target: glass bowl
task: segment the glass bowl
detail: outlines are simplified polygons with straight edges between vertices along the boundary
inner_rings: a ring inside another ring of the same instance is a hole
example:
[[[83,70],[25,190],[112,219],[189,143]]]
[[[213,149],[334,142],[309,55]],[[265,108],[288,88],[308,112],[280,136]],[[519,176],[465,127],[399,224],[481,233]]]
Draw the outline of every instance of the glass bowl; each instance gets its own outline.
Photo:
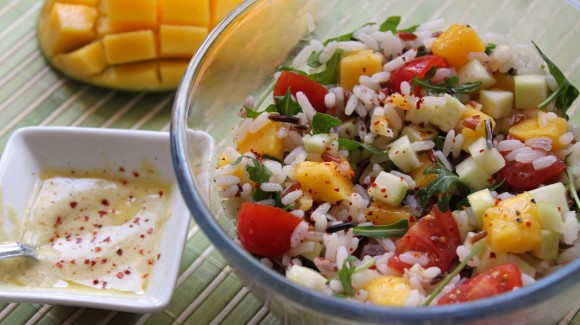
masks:
[[[437,18],[445,18],[446,23],[459,22],[479,26],[480,30],[506,34],[512,42],[534,40],[564,72],[573,84],[580,85],[580,59],[577,55],[580,37],[577,33],[580,11],[578,3],[573,1],[516,0],[468,1],[395,1],[373,0],[358,1],[300,0],[281,0],[277,1],[246,1],[223,20],[209,36],[191,62],[183,78],[175,100],[171,131],[171,146],[174,164],[183,196],[195,220],[211,241],[257,297],[277,316],[292,323],[329,323],[436,324],[547,324],[559,320],[580,302],[580,258],[532,285],[492,298],[453,306],[424,308],[391,308],[353,302],[322,294],[295,284],[262,264],[235,242],[235,221],[226,215],[216,191],[211,185],[211,174],[216,164],[218,154],[228,145],[232,145],[241,105],[248,94],[258,98],[266,93],[274,79],[274,73],[280,65],[290,65],[293,59],[312,38],[323,40],[352,31],[368,22],[381,22],[388,16],[402,16],[401,26],[405,27]],[[573,119],[578,125],[580,114],[574,114]],[[577,99],[573,110],[577,111],[580,103]]]

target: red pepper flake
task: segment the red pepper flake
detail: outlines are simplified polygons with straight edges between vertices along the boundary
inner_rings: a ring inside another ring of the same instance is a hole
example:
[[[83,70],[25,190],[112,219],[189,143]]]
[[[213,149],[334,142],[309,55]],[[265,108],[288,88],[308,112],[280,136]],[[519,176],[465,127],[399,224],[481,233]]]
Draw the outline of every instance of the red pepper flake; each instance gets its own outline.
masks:
[[[157,260],[159,260],[161,255],[159,252],[157,255]]]
[[[76,265],[76,261],[73,259],[74,260],[70,260],[69,263],[74,265],[75,263]]]
[[[62,225],[62,220],[60,216],[59,217],[58,216],[55,224],[55,227],[58,226]]]
[[[139,254],[143,256],[144,254],[144,250],[142,249],[141,248],[138,252]]]
[[[70,207],[74,209],[79,204],[75,201],[73,201],[69,203]]]
[[[55,263],[56,267],[58,267],[60,269],[64,268],[63,267],[63,263],[62,265],[61,261],[59,261]]]
[[[143,275],[143,279],[144,279],[148,278],[149,274],[147,273]]]
[[[84,226],[82,226],[78,228],[80,229],[78,230],[83,231],[85,229]]]
[[[140,221],[140,219],[141,218],[137,217],[133,220],[133,223],[139,225]]]
[[[496,258],[496,253],[494,252],[490,252],[490,258]]]
[[[132,273],[131,272],[129,269],[126,269],[124,272],[124,274],[128,275]]]
[[[483,153],[485,150],[486,149],[481,149],[480,148],[479,153]]]
[[[144,239],[145,237],[144,233],[143,235],[142,233],[140,236],[141,239]]]
[[[84,262],[84,264],[90,264],[90,260],[89,259],[85,259]]]
[[[162,198],[164,195],[164,191],[159,191],[158,193],[160,198]]]
[[[118,279],[123,279],[124,277],[124,273],[122,272],[118,272],[116,276],[117,276]]]
[[[149,228],[147,231],[148,234],[152,234],[154,230],[153,228]]]
[[[100,282],[98,281],[100,280],[96,279],[94,280],[93,281],[93,285],[96,285]]]
[[[122,256],[123,254],[123,250],[122,249],[118,249],[116,253],[118,256]]]
[[[105,206],[109,206],[110,204],[108,200],[106,199],[102,199],[101,204]]]
[[[148,265],[153,265],[154,264],[154,260],[150,259],[148,261]]]
[[[106,210],[99,210],[98,213],[100,217],[102,217],[108,213]]]
[[[101,252],[102,250],[102,248],[100,247],[95,247],[95,252]]]
[[[122,174],[123,173],[126,171],[124,167],[120,167],[119,170]]]
[[[84,220],[85,222],[89,221],[90,217],[87,215],[88,216],[84,216]]]
[[[101,242],[104,242],[109,243],[110,241],[110,236],[106,238]]]
[[[386,188],[382,188],[380,191],[381,193],[385,193],[386,192]]]
[[[140,176],[139,172],[135,171],[134,170],[133,175],[134,177],[138,178]]]
[[[400,39],[404,41],[411,41],[416,39],[417,37],[417,35],[413,33],[409,32],[398,32],[397,34]]]
[[[102,265],[103,264],[107,263],[108,259],[107,258],[103,258],[101,261]]]
[[[126,180],[122,180],[121,184],[122,182],[122,185],[126,186],[128,183]]]
[[[531,221],[526,221],[525,225],[529,228],[530,228],[532,224]]]
[[[340,192],[340,189],[338,188],[334,188],[335,193],[336,192]]]
[[[96,261],[94,260],[92,260],[90,264],[91,264],[91,267],[94,267],[96,265]]]

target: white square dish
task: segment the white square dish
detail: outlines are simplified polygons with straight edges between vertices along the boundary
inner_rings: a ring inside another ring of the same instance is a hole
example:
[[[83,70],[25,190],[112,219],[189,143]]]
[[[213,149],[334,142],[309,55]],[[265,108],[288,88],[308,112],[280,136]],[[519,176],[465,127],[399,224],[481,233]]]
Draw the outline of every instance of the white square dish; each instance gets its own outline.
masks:
[[[43,288],[27,286],[0,285],[0,301],[41,303],[45,304],[79,306],[142,313],[149,313],[161,310],[167,306],[172,296],[186,239],[190,217],[176,183],[171,158],[169,144],[169,134],[164,132],[64,127],[27,127],[14,132],[8,142],[0,160],[0,237],[5,236],[0,241],[20,241],[22,224],[28,216],[42,176],[47,171],[71,171],[78,174],[91,171],[105,172],[109,175],[125,174],[126,178],[135,177],[140,173],[150,173],[156,179],[170,187],[170,195],[167,199],[170,212],[161,229],[161,236],[158,248],[158,260],[154,263],[142,293],[121,293],[104,289],[70,290],[66,288]]]

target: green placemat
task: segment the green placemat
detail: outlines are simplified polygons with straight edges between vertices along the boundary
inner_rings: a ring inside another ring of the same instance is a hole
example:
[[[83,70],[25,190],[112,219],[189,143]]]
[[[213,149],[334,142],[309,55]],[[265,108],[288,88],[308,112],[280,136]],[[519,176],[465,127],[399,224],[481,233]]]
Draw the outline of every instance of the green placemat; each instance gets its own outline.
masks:
[[[38,49],[35,30],[37,16],[43,2],[39,0],[0,0],[0,83],[0,151],[3,149],[11,133],[21,127],[38,125],[96,127],[168,131],[174,93],[154,94],[137,94],[110,91],[75,82],[55,72],[47,65]],[[143,324],[280,324],[279,320],[269,313],[246,289],[196,225],[192,222],[185,251],[181,264],[177,287],[170,305],[166,310],[153,314],[136,314],[104,310],[35,304],[0,303],[0,324]],[[580,314],[576,314],[577,309],[569,313],[560,324],[580,325]]]

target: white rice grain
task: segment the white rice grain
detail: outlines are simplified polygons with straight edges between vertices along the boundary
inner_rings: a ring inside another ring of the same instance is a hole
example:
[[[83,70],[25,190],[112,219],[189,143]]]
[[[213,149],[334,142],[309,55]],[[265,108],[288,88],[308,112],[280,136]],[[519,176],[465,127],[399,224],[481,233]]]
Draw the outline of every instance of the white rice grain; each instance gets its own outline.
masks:
[[[529,147],[524,147],[526,146],[519,148],[512,151],[508,153],[505,157],[505,158],[507,161],[511,161],[515,160],[516,156],[525,154],[533,152],[533,149]]]
[[[283,190],[281,185],[276,183],[272,183],[266,182],[261,184],[260,185],[260,189],[266,192],[280,192]]]
[[[448,170],[453,171],[453,166],[449,160],[447,158],[441,151],[437,150],[434,153],[437,158],[441,161]]]
[[[442,151],[443,154],[446,158],[451,153],[453,144],[453,141],[455,137],[455,132],[454,130],[450,130],[446,135]]]
[[[296,98],[298,103],[306,115],[307,119],[311,122],[313,118],[316,113],[316,110],[315,110],[306,96],[303,92],[300,91],[296,93]],[[267,114],[262,114],[266,115],[267,118]]]
[[[306,153],[303,147],[301,146],[294,148],[285,158],[284,161],[285,164],[289,165],[294,163],[299,160],[298,157],[302,154],[304,154],[305,156]]]
[[[574,134],[571,132],[567,132],[565,133],[559,137],[559,143],[565,146],[569,145],[574,139]]]
[[[398,69],[399,68],[405,64],[405,59],[403,55],[401,55],[388,62],[383,66],[383,70],[386,72],[391,72]]]
[[[297,217],[302,218],[303,218],[305,214],[306,213],[302,210],[296,209],[298,210],[294,210],[290,211],[290,213]]]
[[[376,93],[371,89],[365,86],[361,85],[356,85],[353,89],[354,96],[355,95],[366,105],[373,105],[377,102],[376,97]]]
[[[565,230],[562,237],[561,236],[561,241],[566,244],[571,245],[575,242],[578,237],[578,234],[580,226],[576,215],[576,211],[570,211],[564,215],[564,228]]]
[[[290,205],[291,204],[301,197],[303,195],[303,191],[301,190],[296,190],[287,194],[283,197],[282,198],[282,204],[286,205]]]
[[[338,47],[338,43],[335,41],[331,41],[324,49],[320,54],[319,59],[319,61],[323,64],[324,64],[333,56],[336,51]]]
[[[361,51],[369,49],[367,45],[364,43],[357,41],[344,41],[338,43],[338,48],[344,51],[351,52]]]
[[[374,51],[378,51],[379,49],[379,45],[376,39],[374,39],[371,35],[364,33],[360,33],[362,34],[358,35],[358,39],[368,46],[368,47]]]
[[[418,265],[424,266],[428,264],[429,263],[429,259],[424,253],[412,251],[408,251],[403,253],[399,254],[399,258],[401,262],[411,265],[420,264]]]
[[[382,71],[376,73],[371,76],[371,80],[377,83],[383,83],[389,81],[390,77],[390,73]]]
[[[516,150],[516,149],[524,147],[524,142],[523,144],[520,140],[512,139],[510,140],[504,140],[499,142],[497,146],[497,149],[504,152]]]
[[[395,170],[392,170],[390,173],[395,176],[400,177],[402,177],[405,181],[407,183],[408,187],[412,189],[416,187],[416,183],[411,176],[408,175]]]
[[[345,110],[345,114],[349,116],[353,113],[358,104],[358,97],[354,95],[351,95],[348,100],[346,104]]]
[[[412,143],[412,148],[416,151],[424,151],[429,150],[435,147],[435,143],[432,141],[428,140],[424,140],[422,141],[416,141]]]
[[[325,106],[326,108],[331,109],[335,107],[336,105],[336,94],[332,92],[328,92],[325,96],[324,100]]]
[[[252,124],[250,126],[248,131],[251,133],[255,133],[261,130],[269,121],[268,114],[260,114],[259,116],[254,119]]]
[[[522,163],[530,163],[539,158],[543,157],[544,155],[543,151],[537,150],[530,150],[532,151],[527,151],[518,153],[514,158],[515,161]]]
[[[309,225],[306,221],[301,221],[295,228],[290,238],[291,247],[295,247],[299,244],[301,243],[305,236],[308,231]]]
[[[557,161],[556,157],[552,155],[541,157],[540,157],[532,161],[532,163],[534,170],[540,170],[546,168],[550,166]]]
[[[359,79],[359,83],[363,86],[368,88],[375,92],[377,92],[381,90],[381,86],[380,86],[379,82],[375,81],[370,77],[365,75],[361,75]],[[376,99],[376,93],[374,97],[375,101]]]
[[[236,176],[230,175],[220,175],[222,176],[217,176],[214,178],[214,182],[216,186],[219,186],[224,187],[240,183],[240,178]]]

